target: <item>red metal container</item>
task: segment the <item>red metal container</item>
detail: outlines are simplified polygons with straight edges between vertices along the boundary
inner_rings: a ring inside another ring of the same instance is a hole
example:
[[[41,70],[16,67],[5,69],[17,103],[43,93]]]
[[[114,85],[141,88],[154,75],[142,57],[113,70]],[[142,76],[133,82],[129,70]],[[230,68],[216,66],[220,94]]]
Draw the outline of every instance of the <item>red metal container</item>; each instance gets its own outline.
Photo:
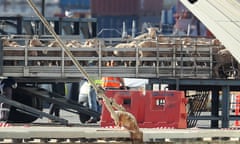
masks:
[[[106,96],[115,100],[119,104],[123,106],[126,110],[128,112],[132,113],[135,117],[140,128],[158,128],[162,127],[175,128],[187,128],[187,116],[186,109],[187,99],[186,99],[183,91],[147,91],[144,95],[142,91],[134,91],[114,90],[110,90],[105,92]],[[101,119],[101,124],[100,122],[101,127],[110,127],[115,125],[111,117],[109,112],[103,104]]]
[[[144,114],[145,109],[145,105],[144,103],[146,98],[141,91],[135,91],[117,90],[109,90],[107,91],[106,91],[105,95],[110,98],[113,98],[116,102],[117,103],[123,106],[126,110],[127,111],[133,114],[134,114],[135,118],[137,119],[138,123],[142,123],[144,122],[144,118],[145,112]],[[103,127],[114,126],[114,122],[110,115],[109,110],[108,112],[106,108],[104,104],[103,106],[101,118],[101,127]]]
[[[187,116],[186,109],[187,99],[186,99],[183,91],[149,91],[147,92],[149,100],[148,98],[145,102],[146,109],[145,107],[145,117],[144,122],[141,127],[153,128],[156,127],[180,128],[187,128]]]
[[[142,15],[150,15],[159,16],[157,15],[161,16],[161,12],[163,8],[163,0],[139,0],[139,13],[137,14]]]
[[[91,8],[92,15],[97,16],[103,16],[101,15],[108,16],[127,15],[136,15],[138,13],[139,1],[140,0],[91,0],[90,8]]]

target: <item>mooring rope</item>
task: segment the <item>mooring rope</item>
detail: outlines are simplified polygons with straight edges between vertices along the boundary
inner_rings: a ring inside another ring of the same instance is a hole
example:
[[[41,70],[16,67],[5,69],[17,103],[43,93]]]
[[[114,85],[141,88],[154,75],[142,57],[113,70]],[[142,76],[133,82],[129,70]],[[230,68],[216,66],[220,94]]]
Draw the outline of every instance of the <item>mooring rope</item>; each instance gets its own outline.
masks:
[[[123,111],[127,113],[124,108],[113,101],[109,100],[108,97],[105,96],[104,91],[103,89],[99,88],[89,76],[88,74],[73,55],[69,49],[67,48],[63,42],[55,32],[53,28],[42,15],[38,10],[35,5],[32,1],[33,0],[27,0],[27,1],[30,6],[34,11],[36,14],[40,19],[44,25],[53,36],[57,42],[58,42],[60,46],[70,58],[74,64],[78,69],[85,77],[93,87],[96,91],[99,97],[100,96],[102,98],[106,106],[106,107],[110,113],[115,123],[115,125],[118,125],[119,123],[119,119],[113,108],[114,106],[117,110],[122,111]]]

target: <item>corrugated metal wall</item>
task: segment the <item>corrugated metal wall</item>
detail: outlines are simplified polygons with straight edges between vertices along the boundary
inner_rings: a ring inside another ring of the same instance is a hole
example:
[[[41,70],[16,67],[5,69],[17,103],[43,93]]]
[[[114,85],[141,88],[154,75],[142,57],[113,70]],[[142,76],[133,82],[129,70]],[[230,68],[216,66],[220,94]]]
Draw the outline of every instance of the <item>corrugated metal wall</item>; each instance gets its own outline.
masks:
[[[161,12],[163,8],[163,1],[165,0],[91,0],[91,6],[92,14],[95,15],[101,16],[102,15],[110,15],[114,16],[119,15],[155,15],[153,16],[161,15]]]
[[[161,12],[163,8],[163,0],[139,0],[140,5],[139,6],[139,10],[138,14],[141,15],[149,15],[156,16],[161,15]]]
[[[138,11],[138,5],[139,0],[91,0],[91,10],[93,15],[98,16],[103,16],[107,15],[109,16],[113,16],[122,15],[120,16],[127,15],[136,15]]]

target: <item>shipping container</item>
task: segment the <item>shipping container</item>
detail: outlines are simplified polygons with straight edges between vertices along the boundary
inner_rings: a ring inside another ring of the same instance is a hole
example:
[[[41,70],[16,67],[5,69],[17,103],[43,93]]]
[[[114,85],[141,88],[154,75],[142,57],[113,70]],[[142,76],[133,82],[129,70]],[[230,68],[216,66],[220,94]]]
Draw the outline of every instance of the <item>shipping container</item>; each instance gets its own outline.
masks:
[[[132,16],[98,16],[94,17],[97,18],[97,36],[99,37],[103,37],[107,38],[112,37],[120,37],[122,36],[123,28],[123,23],[125,23],[126,31],[128,35],[132,35],[132,29],[133,21],[137,22],[136,23],[136,29],[138,26],[138,22],[137,24],[138,18],[138,17],[134,15]],[[135,32],[139,31],[138,30],[137,28]]]
[[[68,9],[90,9],[90,0],[59,0],[59,5],[63,10],[64,11]]]
[[[129,16],[138,14],[139,0],[91,0],[91,4],[90,8],[91,8],[92,15],[99,16],[121,16],[125,15]]]
[[[163,8],[163,1],[165,0],[139,0],[139,10],[138,14],[141,15],[146,15],[161,16],[161,12]]]

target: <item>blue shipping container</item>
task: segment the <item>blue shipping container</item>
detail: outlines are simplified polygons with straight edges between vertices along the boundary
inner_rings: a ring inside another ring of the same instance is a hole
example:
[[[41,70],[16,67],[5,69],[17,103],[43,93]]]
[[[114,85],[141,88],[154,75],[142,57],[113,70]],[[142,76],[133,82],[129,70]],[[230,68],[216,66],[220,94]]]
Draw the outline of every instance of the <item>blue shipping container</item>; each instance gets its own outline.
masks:
[[[136,16],[100,16],[94,17],[94,16],[92,17],[97,18],[97,36],[100,37],[110,38],[113,37],[120,37],[122,36],[123,28],[123,22],[125,22],[126,31],[128,35],[132,35],[132,29],[133,21],[137,22],[136,23],[136,29],[138,26],[138,17]],[[134,31],[136,32],[139,30],[137,29]]]
[[[64,9],[64,10],[69,9],[90,9],[90,0],[59,0],[59,3],[60,7]]]

